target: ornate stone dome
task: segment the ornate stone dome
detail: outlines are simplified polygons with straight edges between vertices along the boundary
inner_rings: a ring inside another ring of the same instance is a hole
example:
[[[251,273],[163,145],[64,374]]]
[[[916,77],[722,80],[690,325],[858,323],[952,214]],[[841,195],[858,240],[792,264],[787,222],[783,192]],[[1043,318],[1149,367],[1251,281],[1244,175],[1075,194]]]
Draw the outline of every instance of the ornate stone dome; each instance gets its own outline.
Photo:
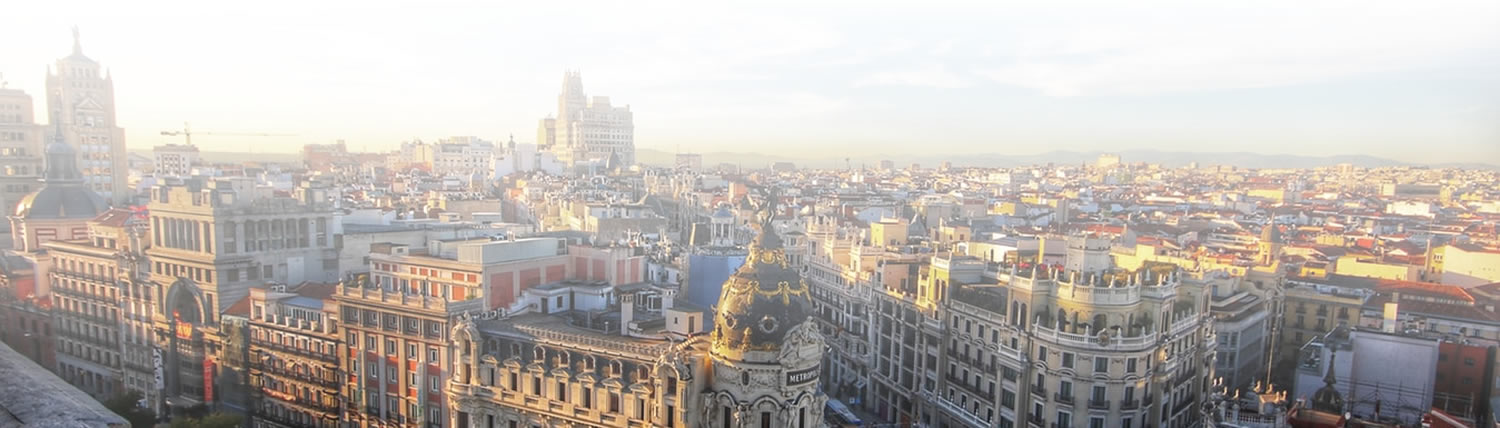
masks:
[[[62,132],[60,128],[56,131],[55,140],[46,147],[43,186],[36,191],[23,197],[17,204],[15,216],[25,219],[92,219],[109,209],[108,203],[84,183],[76,167],[76,155],[70,146],[62,140]]]
[[[790,331],[807,320],[812,312],[808,285],[796,270],[788,266],[781,240],[767,220],[763,222],[759,236],[750,245],[745,264],[724,283],[718,303],[713,340],[716,349],[737,351],[741,353],[752,351],[779,351]]]

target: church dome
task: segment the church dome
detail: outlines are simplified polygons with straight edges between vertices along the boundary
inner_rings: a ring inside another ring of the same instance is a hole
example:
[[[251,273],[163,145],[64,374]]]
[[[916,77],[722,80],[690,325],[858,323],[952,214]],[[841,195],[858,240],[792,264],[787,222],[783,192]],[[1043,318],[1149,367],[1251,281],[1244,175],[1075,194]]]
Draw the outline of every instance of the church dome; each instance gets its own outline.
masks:
[[[25,196],[18,202],[15,215],[24,219],[92,219],[109,209],[108,204],[101,196],[81,184],[69,184],[65,185],[45,185],[39,190]]]
[[[787,258],[780,239],[768,221],[764,221],[759,236],[751,243],[744,265],[723,284],[715,321],[714,341],[716,349],[731,350],[742,353],[752,351],[779,351],[790,331],[807,320],[812,312],[808,285],[796,270],[788,266]]]
[[[43,186],[36,191],[23,197],[18,203],[14,214],[23,219],[92,219],[109,209],[107,202],[84,183],[76,167],[76,155],[72,148],[64,142],[61,127],[56,132],[54,141],[45,147]]]

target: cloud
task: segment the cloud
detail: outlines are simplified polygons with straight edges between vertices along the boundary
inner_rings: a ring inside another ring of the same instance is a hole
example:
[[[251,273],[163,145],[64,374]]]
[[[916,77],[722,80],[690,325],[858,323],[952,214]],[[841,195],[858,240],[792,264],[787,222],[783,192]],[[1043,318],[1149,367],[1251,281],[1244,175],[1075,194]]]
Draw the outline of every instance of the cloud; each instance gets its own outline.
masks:
[[[855,80],[852,85],[857,88],[881,86],[902,86],[923,87],[943,89],[969,88],[972,84],[970,79],[948,71],[943,67],[939,66],[920,70],[892,71],[876,72]]]
[[[1475,49],[1495,51],[1493,42],[1500,33],[1485,17],[1493,15],[1457,8],[1406,8],[1356,3],[1330,3],[1317,10],[1278,9],[1274,7],[1254,9],[1175,9],[1145,13],[1139,10],[1127,10],[1020,29],[1020,40],[998,56],[1006,59],[975,68],[973,73],[998,83],[1032,89],[1051,96],[1137,95],[1293,85],[1374,73],[1437,67],[1473,60]]]

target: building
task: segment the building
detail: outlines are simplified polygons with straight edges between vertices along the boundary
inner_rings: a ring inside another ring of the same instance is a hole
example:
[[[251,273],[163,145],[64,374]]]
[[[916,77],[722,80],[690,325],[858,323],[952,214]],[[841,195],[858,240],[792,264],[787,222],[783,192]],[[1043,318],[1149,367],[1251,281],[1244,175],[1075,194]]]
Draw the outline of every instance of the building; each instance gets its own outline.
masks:
[[[332,282],[339,276],[332,206],[323,194],[324,190],[310,183],[301,186],[290,196],[281,196],[267,188],[254,187],[248,178],[171,178],[152,188],[149,209],[150,248],[145,251],[150,262],[149,281],[154,284],[152,320],[155,346],[162,352],[163,392],[165,404],[176,409],[215,402],[214,387],[222,382],[243,383],[238,372],[218,365],[224,353],[237,351],[226,347],[225,337],[233,337],[233,328],[222,329],[220,317],[231,305],[248,297],[252,286],[273,283]]]
[[[348,351],[339,352],[347,378],[343,380],[344,413],[340,420],[349,426],[368,427],[440,427],[448,423],[447,402],[440,384],[452,374],[454,357],[450,354],[451,320],[463,313],[482,311],[484,302],[479,294],[446,297],[421,292],[421,288],[400,287],[393,282],[373,283],[368,275],[359,275],[341,282],[333,298],[338,309],[340,324],[339,333]]]
[[[302,154],[304,166],[311,171],[330,171],[335,167],[350,164],[353,160],[343,140],[330,144],[307,144],[303,146]]]
[[[433,148],[432,165],[431,172],[440,175],[461,175],[482,173],[488,178],[494,169],[493,161],[496,153],[496,149],[493,143],[473,136],[460,136],[438,141]]]
[[[1421,336],[1354,328],[1340,328],[1309,342],[1301,348],[1296,382],[1292,391],[1293,397],[1309,399],[1313,403],[1329,403],[1322,410],[1333,413],[1349,413],[1367,418],[1375,415],[1400,422],[1404,426],[1419,423],[1432,407],[1435,382],[1435,372],[1440,356],[1438,340]],[[1339,400],[1333,401],[1326,398],[1330,388],[1344,393]],[[1391,370],[1396,366],[1403,370]]]
[[[1105,153],[1099,155],[1096,164],[1097,168],[1102,169],[1108,169],[1116,167],[1121,164],[1121,158],[1119,154]]]
[[[13,214],[15,205],[25,195],[35,190],[43,169],[43,128],[36,123],[33,110],[33,102],[31,96],[20,90],[5,88],[4,82],[0,80],[0,201],[6,215]]]
[[[112,77],[102,71],[99,63],[83,55],[78,31],[75,27],[72,55],[56,60],[55,68],[50,70],[46,81],[49,122],[59,129],[53,132],[62,134],[53,138],[74,142],[76,161],[84,186],[117,205],[129,201],[131,194],[127,182],[128,171],[124,132],[116,123],[115,104]]]
[[[1043,426],[1135,427],[1142,426],[1185,427],[1200,421],[1200,406],[1213,389],[1215,346],[1207,295],[1181,281],[1182,272],[1173,266],[1149,266],[1132,272],[1111,268],[1108,241],[1090,237],[1067,238],[1068,257],[1064,268],[1022,270],[1014,265],[991,270],[973,258],[934,258],[928,283],[919,288],[919,299],[941,304],[945,346],[938,359],[943,374],[930,394],[939,426],[985,426],[999,420],[999,426],[1021,426],[1027,422]]]
[[[675,158],[675,168],[679,170],[687,170],[697,172],[702,172],[703,164],[702,155],[695,153],[678,153]]]
[[[1430,277],[1442,283],[1470,287],[1500,282],[1500,250],[1493,249],[1471,244],[1456,244],[1442,246],[1432,250],[1425,265]]]
[[[141,280],[145,267],[140,255],[144,231],[140,222],[130,222],[135,216],[128,210],[112,209],[87,222],[90,235],[84,239],[51,241],[43,244],[48,256],[46,260],[58,334],[58,375],[84,391],[102,399],[127,390],[140,392],[144,397],[156,395],[150,347],[149,306],[141,306]]]
[[[251,289],[249,298],[249,379],[254,417],[251,427],[313,427],[330,428],[339,426],[343,402],[342,387],[348,378],[341,365],[346,344],[339,335],[339,313],[332,297],[338,285],[308,282],[292,287],[276,285]]]
[[[0,379],[5,379],[0,385],[0,427],[75,427],[98,428],[130,428],[129,422],[83,392],[64,382],[45,368],[37,364],[4,344],[0,344]]]
[[[1218,340],[1215,372],[1222,384],[1231,391],[1249,390],[1255,382],[1262,381],[1267,365],[1267,350],[1271,341],[1270,324],[1272,313],[1267,300],[1248,292],[1238,292],[1223,296],[1215,295],[1211,308],[1215,321],[1214,330]]]
[[[633,118],[629,106],[619,107],[612,106],[608,97],[601,96],[587,97],[583,92],[580,72],[571,71],[565,73],[561,93],[558,98],[558,110],[555,118],[542,119],[539,124],[537,144],[544,150],[554,153],[563,164],[570,168],[575,168],[589,162],[601,163],[613,156],[625,167],[636,163]]]
[[[153,147],[153,163],[155,174],[159,176],[188,176],[192,174],[192,168],[199,163],[199,151],[197,147],[192,145],[167,144]]]
[[[810,318],[812,310],[807,283],[787,263],[787,254],[779,238],[768,223],[751,247],[749,262],[725,282],[712,332],[703,336],[709,322],[706,310],[674,302],[672,290],[653,290],[649,287],[561,285],[590,298],[568,300],[563,307],[518,314],[492,314],[493,320],[460,319],[452,334],[460,369],[447,386],[453,406],[451,426],[787,427],[824,426],[823,413],[827,400],[819,388],[824,339]]]
[[[86,239],[88,235],[86,223],[108,209],[108,203],[80,173],[76,165],[78,159],[72,147],[61,138],[68,132],[54,132],[54,141],[47,146],[45,166],[41,188],[18,200],[14,214],[9,217],[13,242],[17,251],[25,253],[37,252],[44,243],[55,240]],[[45,290],[46,285],[44,281],[39,287]]]

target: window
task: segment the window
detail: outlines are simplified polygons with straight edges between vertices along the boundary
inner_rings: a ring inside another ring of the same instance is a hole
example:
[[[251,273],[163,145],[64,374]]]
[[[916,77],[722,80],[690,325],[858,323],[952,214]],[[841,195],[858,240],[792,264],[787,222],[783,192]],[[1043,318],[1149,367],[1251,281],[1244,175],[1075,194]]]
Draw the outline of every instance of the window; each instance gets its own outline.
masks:
[[[1057,420],[1055,424],[1056,428],[1071,428],[1071,414],[1060,410],[1057,414]]]
[[[1127,358],[1126,363],[1126,373],[1136,373],[1137,358]]]
[[[1121,428],[1133,428],[1133,418],[1129,417],[1124,417],[1121,421]]]
[[[1092,391],[1091,400],[1098,402],[1104,402],[1106,395],[1106,387],[1102,385],[1094,385]]]
[[[386,339],[386,355],[396,355],[397,349],[395,340],[391,339]]]
[[[760,418],[761,420],[761,428],[771,428],[771,419],[772,417],[770,412],[761,412]]]
[[[1090,428],[1105,428],[1105,422],[1104,418],[1100,417],[1091,417],[1090,422]]]
[[[434,376],[428,378],[429,390],[432,392],[439,392],[439,387],[440,383],[438,377]]]
[[[1094,364],[1094,373],[1107,373],[1108,369],[1109,359],[1101,356],[1097,356],[1093,358]]]
[[[1067,380],[1061,380],[1060,382],[1058,394],[1067,399],[1071,399],[1072,393],[1072,382]]]
[[[1045,346],[1038,346],[1037,360],[1045,363],[1046,359],[1047,349]]]
[[[1074,354],[1066,352],[1062,354],[1062,368],[1074,368]]]
[[[407,347],[407,355],[408,359],[415,360],[418,356],[418,352],[417,345],[413,343],[409,343]]]
[[[432,363],[436,363],[439,359],[439,355],[438,348],[434,347],[428,347],[428,362]]]

